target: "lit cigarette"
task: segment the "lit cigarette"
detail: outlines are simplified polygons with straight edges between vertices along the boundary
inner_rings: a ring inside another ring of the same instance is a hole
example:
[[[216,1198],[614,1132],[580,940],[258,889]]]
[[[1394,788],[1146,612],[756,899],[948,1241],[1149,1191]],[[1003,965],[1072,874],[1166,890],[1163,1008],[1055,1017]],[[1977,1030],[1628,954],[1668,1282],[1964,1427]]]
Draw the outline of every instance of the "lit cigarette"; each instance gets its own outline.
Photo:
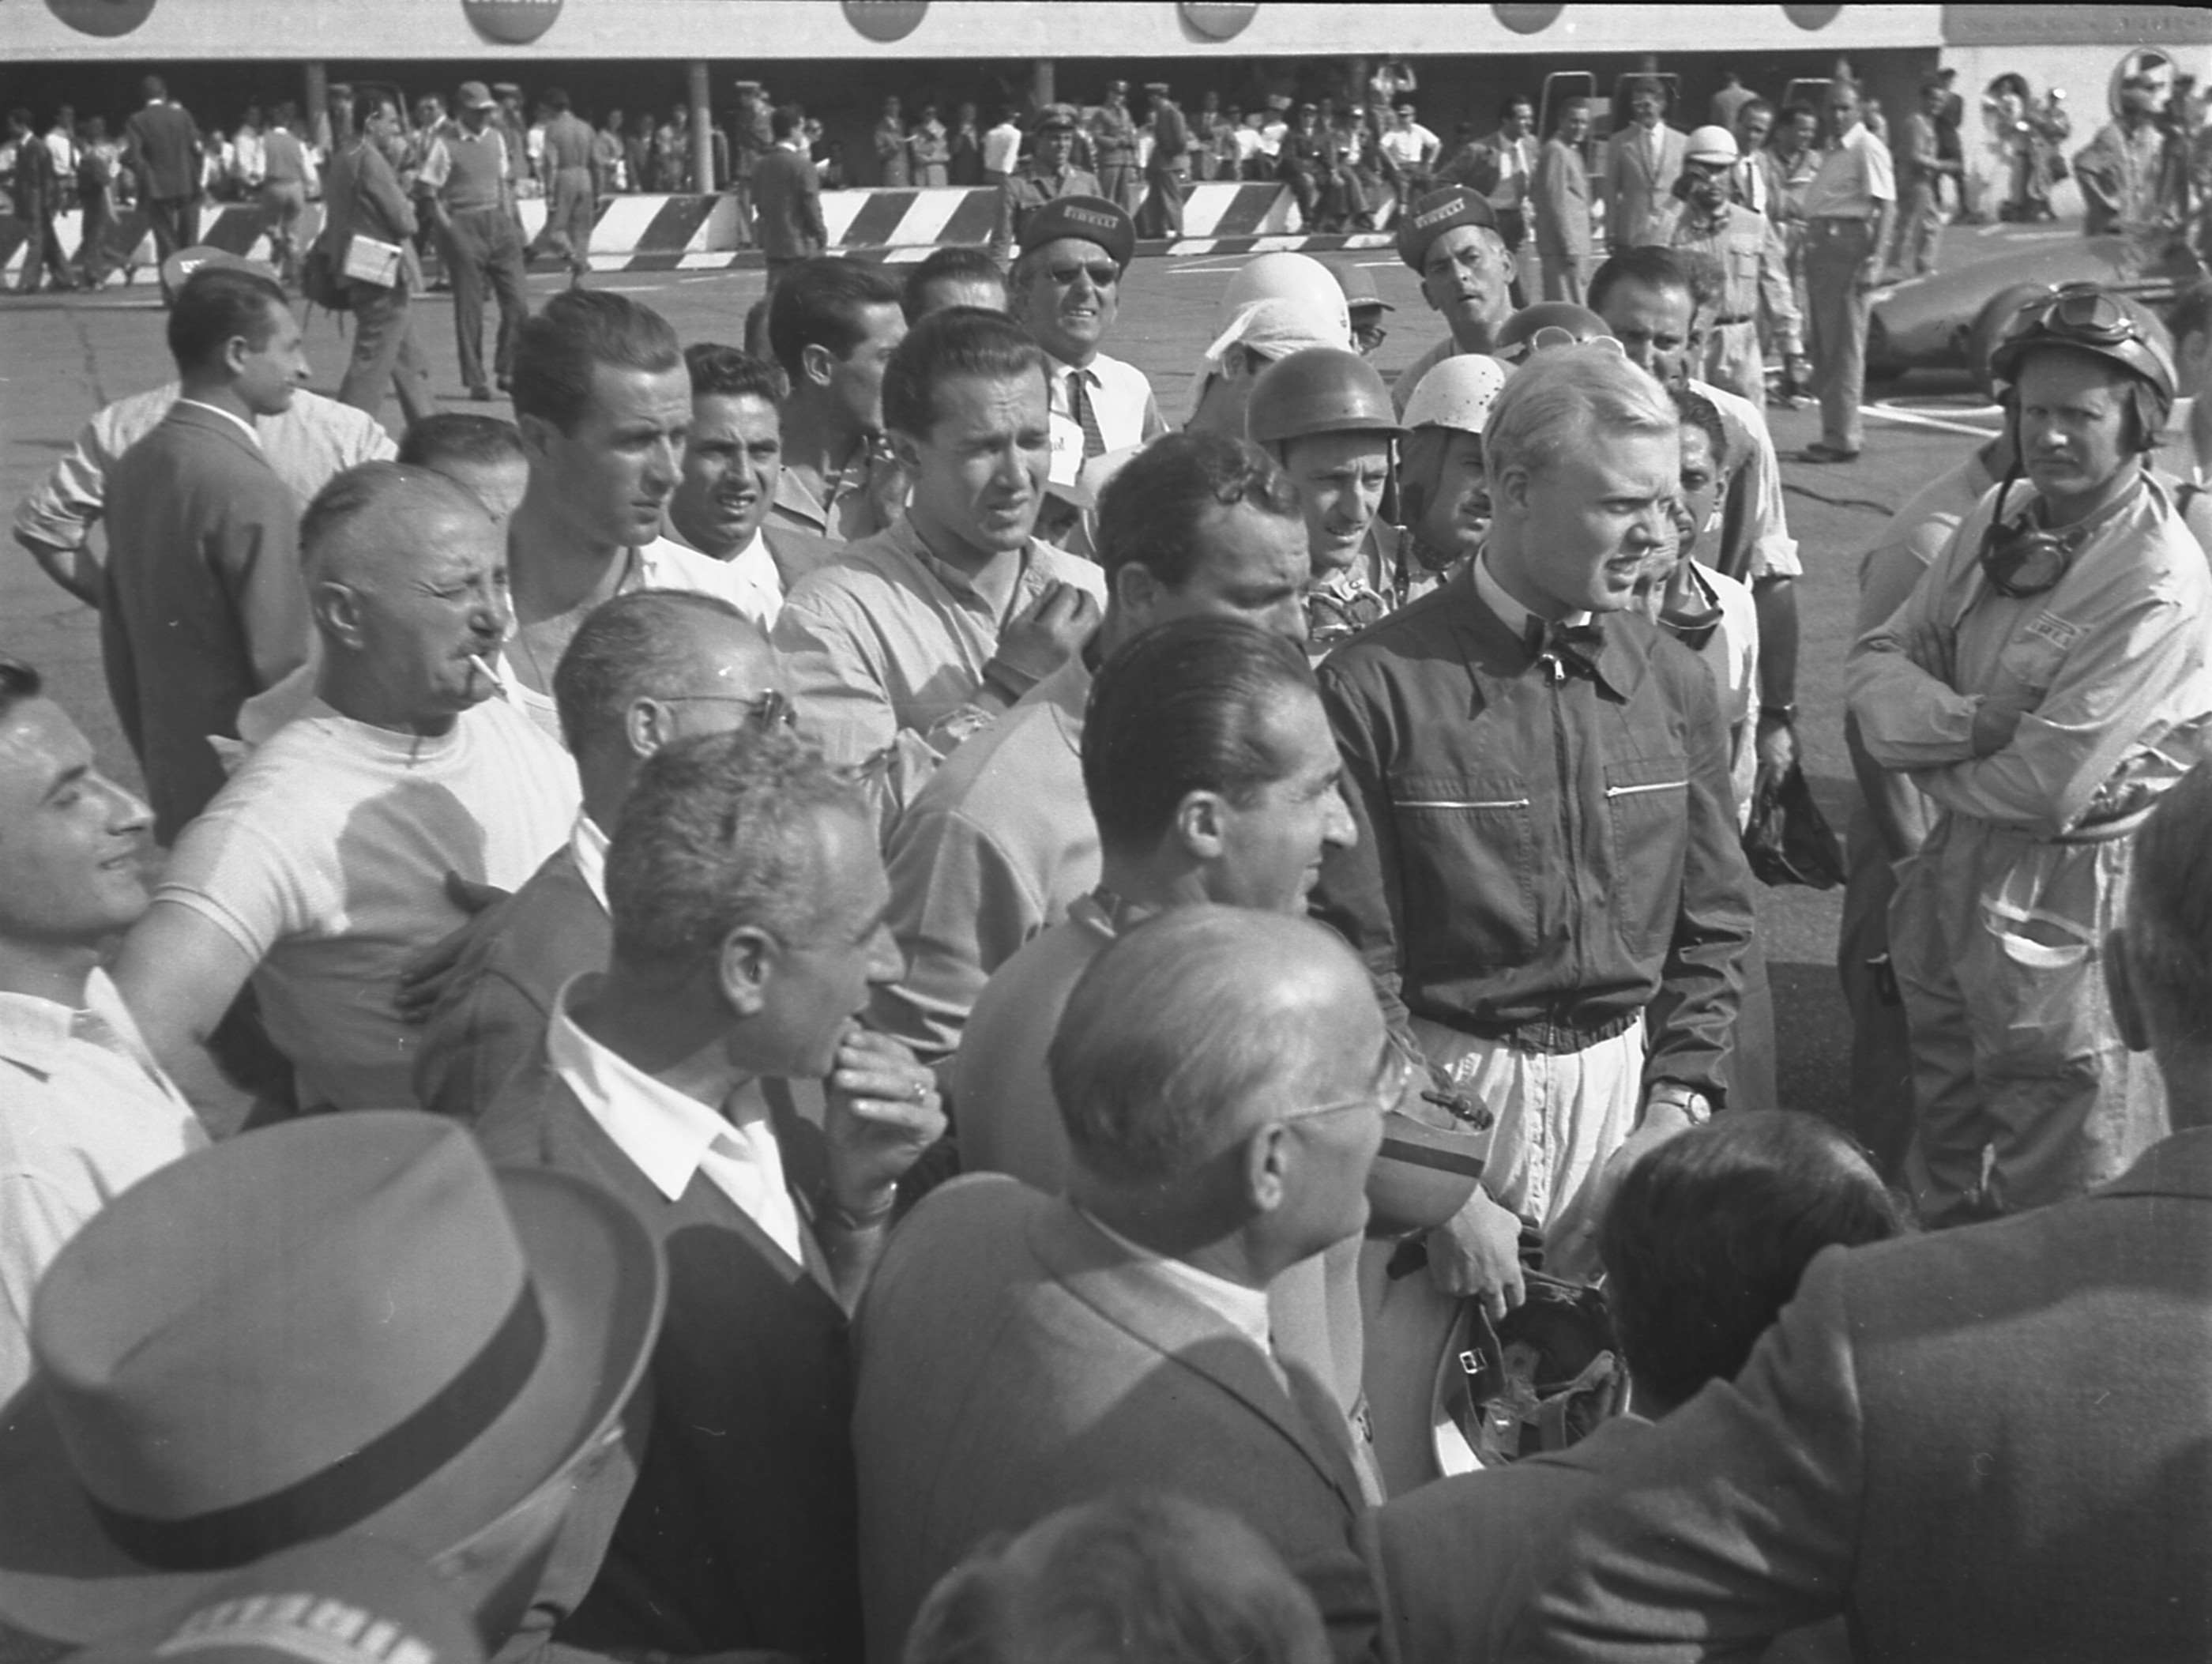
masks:
[[[509,700],[511,696],[502,680],[484,659],[479,655],[471,655],[469,661],[486,679],[494,695],[503,700]]]

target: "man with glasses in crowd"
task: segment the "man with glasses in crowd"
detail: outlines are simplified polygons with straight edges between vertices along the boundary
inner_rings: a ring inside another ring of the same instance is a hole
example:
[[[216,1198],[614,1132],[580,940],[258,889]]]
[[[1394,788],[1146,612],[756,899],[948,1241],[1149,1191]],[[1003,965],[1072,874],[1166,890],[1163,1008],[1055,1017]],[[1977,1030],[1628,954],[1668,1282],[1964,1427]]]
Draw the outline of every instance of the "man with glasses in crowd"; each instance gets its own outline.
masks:
[[[2017,460],[1891,620],[1860,638],[1847,665],[1851,710],[1869,756],[1884,768],[1909,770],[1939,811],[1893,903],[1891,951],[1911,1025],[1918,1127],[1906,1170],[1923,1221],[1940,1226],[2059,1200],[2114,1177],[2168,1128],[2156,1074],[2129,1054],[2106,993],[2100,963],[2125,894],[2137,826],[2197,758],[2211,706],[2212,578],[2165,484],[2146,468],[2175,398],[2176,372],[2165,329],[2140,306],[2084,284],[2027,311],[1991,357],[2015,435]]]
[[[1049,479],[1056,486],[1073,486],[1086,460],[1110,452],[1133,449],[1167,432],[1149,381],[1141,370],[1099,349],[1118,316],[1120,284],[1135,250],[1135,224],[1120,207],[1101,197],[1060,197],[1028,216],[1019,236],[1019,253],[1008,276],[1008,304],[1011,315],[1028,330],[1048,355],[1052,446]]]

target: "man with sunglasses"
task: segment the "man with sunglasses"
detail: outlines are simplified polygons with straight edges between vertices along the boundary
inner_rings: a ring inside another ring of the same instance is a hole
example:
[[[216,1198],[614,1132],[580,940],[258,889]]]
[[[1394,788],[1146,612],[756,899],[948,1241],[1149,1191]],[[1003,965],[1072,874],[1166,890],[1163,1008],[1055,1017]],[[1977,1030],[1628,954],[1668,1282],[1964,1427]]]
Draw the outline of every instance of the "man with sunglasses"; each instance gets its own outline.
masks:
[[[1991,356],[2015,437],[2017,460],[1889,621],[1861,637],[1848,662],[1850,708],[1869,756],[1882,768],[1909,771],[1938,810],[1924,844],[1900,876],[1890,949],[1911,1026],[1918,1127],[1905,1170],[1924,1224],[1945,1225],[2064,1199],[2114,1176],[2167,1129],[2156,1072],[2128,1054],[2102,981],[2100,962],[2127,886],[2136,827],[2197,757],[2212,705],[2212,577],[2166,485],[2146,468],[2177,389],[2166,330],[2139,305],[2083,284],[2027,309]]]
[[[1454,354],[1492,352],[1498,331],[1513,311],[1510,291],[1517,267],[1498,230],[1497,214],[1481,192],[1466,185],[1451,185],[1419,198],[1399,221],[1396,247],[1402,261],[1418,276],[1425,301],[1445,322],[1450,332],[1401,373],[1391,392],[1401,411],[1428,369]]]
[[[473,1124],[507,1080],[536,1054],[557,991],[572,977],[605,965],[611,940],[605,877],[607,841],[645,762],[670,742],[690,735],[789,726],[793,714],[777,660],[763,633],[724,599],[687,591],[643,590],[620,596],[595,610],[575,635],[555,673],[554,692],[564,738],[575,761],[583,800],[569,836],[514,895],[478,913],[465,929],[423,1033],[414,1078],[420,1102],[432,1111]]]
[[[1073,486],[1085,462],[1094,457],[1136,447],[1167,432],[1151,386],[1143,371],[1099,349],[1118,316],[1119,285],[1135,250],[1135,224],[1120,206],[1100,197],[1064,196],[1032,213],[1024,222],[1007,282],[1008,313],[1027,330],[1048,355],[1052,446],[1049,479],[1054,485]]]

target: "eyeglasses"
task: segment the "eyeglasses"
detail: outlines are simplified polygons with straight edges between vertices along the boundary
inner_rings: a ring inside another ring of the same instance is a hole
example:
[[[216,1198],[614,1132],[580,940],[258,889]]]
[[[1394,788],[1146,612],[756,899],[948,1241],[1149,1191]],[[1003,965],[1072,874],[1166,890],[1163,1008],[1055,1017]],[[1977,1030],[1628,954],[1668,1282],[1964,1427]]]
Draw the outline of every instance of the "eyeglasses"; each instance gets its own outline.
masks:
[[[1102,263],[1052,266],[1046,268],[1045,275],[1059,288],[1072,287],[1080,276],[1087,276],[1094,287],[1104,288],[1118,283],[1120,270],[1109,261]]]
[[[1286,1123],[1335,1114],[1364,1108],[1393,1108],[1401,1101],[1419,1067],[1414,1059],[1388,1042],[1376,1077],[1368,1090],[1357,1096],[1304,1108],[1279,1118]]]
[[[757,695],[685,694],[654,695],[665,703],[694,702],[720,702],[734,704],[745,711],[749,726],[762,730],[797,727],[796,710],[787,695],[777,689],[769,689]]]

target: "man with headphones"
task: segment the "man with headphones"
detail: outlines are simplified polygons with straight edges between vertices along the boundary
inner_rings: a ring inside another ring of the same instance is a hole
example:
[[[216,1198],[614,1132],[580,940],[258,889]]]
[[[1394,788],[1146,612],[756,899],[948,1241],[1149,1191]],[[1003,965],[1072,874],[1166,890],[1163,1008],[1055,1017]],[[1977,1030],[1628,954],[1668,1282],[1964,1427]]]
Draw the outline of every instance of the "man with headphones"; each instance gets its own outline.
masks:
[[[1938,811],[1923,846],[1903,869],[1892,912],[1891,956],[1910,1023],[1917,1125],[1905,1172],[1925,1224],[1947,1225],[2060,1200],[2115,1176],[2168,1129],[2156,1073],[2126,1050],[2106,997],[2100,963],[2125,893],[2136,828],[2198,757],[2212,715],[2212,577],[2166,487],[2146,466],[2176,393],[2175,366],[2166,330],[2138,303],[2079,284],[2026,308],[1990,358],[2013,431],[2017,458],[1893,616],[1861,637],[1847,665],[1850,707],[1869,756],[1883,768],[1910,772]]]

